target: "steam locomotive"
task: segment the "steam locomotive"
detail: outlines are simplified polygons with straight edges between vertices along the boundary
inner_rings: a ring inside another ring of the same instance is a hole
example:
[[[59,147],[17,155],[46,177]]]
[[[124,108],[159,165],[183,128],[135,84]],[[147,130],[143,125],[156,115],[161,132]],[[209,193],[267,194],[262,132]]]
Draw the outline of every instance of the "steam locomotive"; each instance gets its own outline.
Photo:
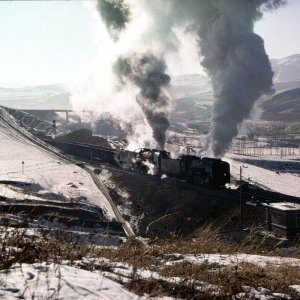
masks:
[[[230,183],[230,167],[228,163],[220,159],[204,157],[202,158],[190,155],[181,155],[178,159],[173,159],[170,157],[170,153],[164,150],[150,149],[144,148],[133,152],[125,150],[120,150],[117,154],[116,159],[121,166],[125,168],[135,169],[136,170],[147,173],[151,173],[151,169],[154,169],[160,175],[165,174],[169,176],[184,179],[188,182],[199,185],[208,185],[218,187],[224,187],[226,183]]]

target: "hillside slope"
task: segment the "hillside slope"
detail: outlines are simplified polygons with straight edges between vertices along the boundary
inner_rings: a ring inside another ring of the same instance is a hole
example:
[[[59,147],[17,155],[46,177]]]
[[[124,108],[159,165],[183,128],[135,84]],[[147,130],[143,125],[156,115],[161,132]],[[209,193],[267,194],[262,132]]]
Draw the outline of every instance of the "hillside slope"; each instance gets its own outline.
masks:
[[[0,180],[4,182],[13,182],[20,185],[29,187],[26,195],[24,189],[16,193],[12,189],[4,185],[1,190],[6,192],[0,196],[16,199],[24,200],[26,196],[31,198],[35,195],[41,200],[45,197],[50,200],[54,200],[70,202],[83,202],[96,205],[102,210],[104,215],[110,220],[116,218],[109,203],[93,182],[92,178],[82,169],[66,160],[60,154],[55,155],[55,150],[47,151],[48,146],[44,144],[33,136],[23,128],[19,126],[12,116],[7,113],[4,109],[0,107],[0,132],[1,140],[0,163]]]
[[[298,122],[299,122],[300,118],[300,87],[295,89],[289,90],[278,94],[274,96],[269,100],[264,102],[263,105],[264,113],[263,111],[262,119],[270,121]]]
[[[274,73],[274,81],[277,82],[287,82],[300,81],[300,54],[295,54],[282,59],[273,59],[271,60],[272,66]]]

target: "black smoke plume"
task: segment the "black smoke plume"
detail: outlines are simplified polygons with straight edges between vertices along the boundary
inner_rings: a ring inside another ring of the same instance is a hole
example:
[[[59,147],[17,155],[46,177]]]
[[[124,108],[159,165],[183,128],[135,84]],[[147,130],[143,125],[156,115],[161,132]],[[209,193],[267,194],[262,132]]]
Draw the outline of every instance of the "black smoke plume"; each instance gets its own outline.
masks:
[[[276,9],[288,2],[284,0],[138,0],[129,2],[135,5],[142,5],[145,11],[153,17],[154,22],[144,40],[149,42],[151,54],[151,41],[159,42],[163,53],[176,49],[178,41],[174,37],[174,27],[181,26],[194,33],[199,40],[199,51],[202,65],[207,71],[212,80],[215,99],[213,110],[210,137],[212,150],[217,157],[224,155],[231,145],[233,139],[238,133],[239,126],[249,115],[255,103],[262,95],[272,93],[272,82],[273,74],[269,60],[264,48],[264,43],[261,37],[254,32],[254,23],[262,17],[264,11]],[[154,135],[162,147],[165,140],[165,131],[168,126],[167,115],[162,108],[166,108],[169,98],[161,91],[169,82],[169,78],[165,73],[165,63],[150,55],[145,55],[140,57],[134,56],[120,58],[117,64],[122,78],[129,79],[142,89],[137,99],[153,129]],[[108,29],[119,32],[124,29],[129,19],[130,9],[122,0],[99,0],[98,7]],[[137,51],[144,45],[136,45]],[[161,119],[161,125],[157,125]]]
[[[126,24],[130,21],[130,12],[129,5],[125,4],[123,0],[97,0],[97,8],[99,12],[101,17],[104,22],[111,37],[116,41],[118,40],[120,32],[126,28]]]
[[[160,148],[164,149],[166,138],[166,132],[170,125],[168,118],[168,108],[170,99],[166,90],[170,82],[170,77],[165,73],[166,67],[164,60],[160,59],[149,53],[141,55],[134,54],[126,57],[120,57],[117,61],[114,67],[115,72],[119,77],[122,83],[126,83],[128,80],[138,87],[140,91],[136,98],[137,101],[144,113],[148,122],[152,129],[154,138],[157,142]]]
[[[248,117],[253,107],[256,100],[263,95],[272,91],[272,80],[273,74],[268,57],[265,52],[263,40],[253,32],[254,22],[260,15],[257,2],[261,1],[228,0],[230,1],[212,1],[211,6],[211,14],[206,16],[201,24],[198,34],[200,38],[200,50],[203,57],[202,64],[207,70],[212,79],[215,101],[213,109],[211,133],[212,149],[215,156],[221,156],[227,151],[231,144],[232,140],[238,133],[238,128],[242,121]]]
[[[202,59],[201,63],[212,79],[215,101],[213,109],[211,131],[210,135],[211,145],[214,155],[218,157],[224,155],[231,145],[233,139],[238,133],[239,125],[248,117],[255,103],[262,95],[272,93],[272,82],[273,74],[269,60],[264,48],[264,43],[261,37],[254,33],[254,22],[262,17],[263,11],[277,8],[287,2],[280,0],[184,0],[169,1],[173,5],[172,16],[176,22],[189,23],[189,29],[197,32],[199,39],[199,49]]]

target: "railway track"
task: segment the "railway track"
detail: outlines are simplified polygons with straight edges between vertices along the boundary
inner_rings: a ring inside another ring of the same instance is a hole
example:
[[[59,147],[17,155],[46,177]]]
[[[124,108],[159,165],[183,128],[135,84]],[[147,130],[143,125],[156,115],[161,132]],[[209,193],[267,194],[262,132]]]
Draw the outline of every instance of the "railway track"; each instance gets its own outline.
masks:
[[[130,225],[122,216],[114,202],[109,194],[108,190],[106,188],[101,182],[98,177],[94,172],[93,170],[87,167],[84,167],[85,170],[89,173],[93,180],[95,184],[102,192],[106,198],[109,202],[117,218],[121,223],[125,232],[128,237],[133,237],[136,235],[135,234]]]

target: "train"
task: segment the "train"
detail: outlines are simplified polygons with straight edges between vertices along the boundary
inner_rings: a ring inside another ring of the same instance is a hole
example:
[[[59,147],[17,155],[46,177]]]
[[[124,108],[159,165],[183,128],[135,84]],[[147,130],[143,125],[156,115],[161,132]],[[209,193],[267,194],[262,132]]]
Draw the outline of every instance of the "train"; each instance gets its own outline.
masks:
[[[91,160],[96,160],[101,163],[108,163],[112,165],[118,165],[122,167],[140,172],[162,175],[164,174],[170,177],[181,179],[193,184],[200,185],[207,185],[217,187],[223,187],[230,182],[230,165],[221,159],[205,157],[200,157],[189,155],[182,155],[175,159],[171,158],[170,153],[164,150],[152,149],[144,148],[134,151],[111,149],[92,145],[44,139],[44,141],[62,150],[66,153]]]
[[[158,175],[162,175],[164,174],[173,177],[186,180],[187,182],[198,185],[207,185],[217,187],[223,187],[230,182],[230,167],[229,163],[217,158],[201,157],[190,155],[181,155],[176,159],[170,158],[170,153],[164,150],[143,148],[135,151],[121,150],[116,153],[116,161],[124,168],[128,168],[142,172],[150,173],[154,168]]]

